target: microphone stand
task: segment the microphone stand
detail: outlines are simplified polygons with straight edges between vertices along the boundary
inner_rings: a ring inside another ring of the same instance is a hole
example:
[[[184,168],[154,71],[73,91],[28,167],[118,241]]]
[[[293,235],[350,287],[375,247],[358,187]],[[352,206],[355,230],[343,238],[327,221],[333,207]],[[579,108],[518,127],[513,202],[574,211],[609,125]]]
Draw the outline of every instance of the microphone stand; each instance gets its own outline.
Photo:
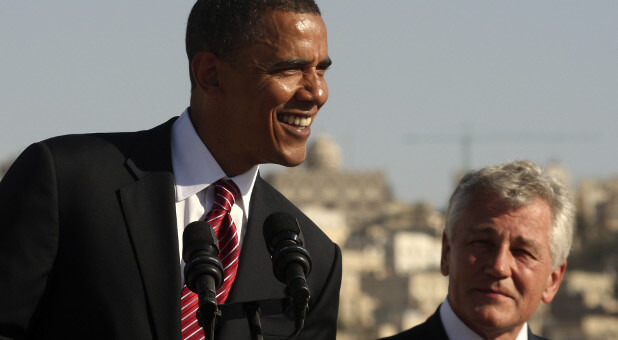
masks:
[[[304,279],[296,278],[290,278],[288,286],[286,288],[286,293],[291,299],[291,305],[289,308],[288,312],[294,321],[295,327],[295,331],[287,339],[293,339],[301,333],[304,325],[304,321],[308,307],[310,295],[309,287]]]
[[[309,296],[309,289],[305,282],[299,280],[295,280],[292,285],[292,289],[286,287],[286,298],[280,298],[230,303],[221,305],[217,315],[220,317],[220,321],[241,319],[246,318],[251,335],[251,340],[263,340],[261,321],[261,316],[265,316],[282,315],[295,322],[295,331],[286,339],[293,339],[300,334],[303,328],[305,315],[306,315]]]
[[[221,320],[225,320],[246,319],[248,323],[252,340],[263,340],[261,321],[261,316],[283,315],[288,317],[291,304],[291,299],[287,297],[285,298],[280,298],[231,303],[219,305],[220,309]]]
[[[263,340],[261,323],[260,314],[261,313],[259,304],[256,302],[251,302],[246,304],[245,304],[244,308],[247,319],[252,340]]]
[[[198,323],[203,329],[206,340],[214,340],[215,332],[215,321],[217,316],[221,315],[221,313],[218,309],[215,292],[207,287],[214,287],[214,279],[210,276],[202,276],[201,279],[197,280],[195,284],[198,293],[199,305],[197,316]]]

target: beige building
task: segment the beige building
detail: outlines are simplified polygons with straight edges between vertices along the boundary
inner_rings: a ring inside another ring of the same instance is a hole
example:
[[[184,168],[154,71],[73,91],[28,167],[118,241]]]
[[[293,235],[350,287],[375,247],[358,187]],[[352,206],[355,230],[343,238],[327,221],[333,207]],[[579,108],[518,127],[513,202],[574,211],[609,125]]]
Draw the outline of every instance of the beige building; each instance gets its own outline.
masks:
[[[440,271],[439,267],[441,255],[441,240],[432,235],[419,232],[398,232],[393,235],[394,241],[393,249],[394,253],[393,259],[394,265],[394,273],[401,276],[409,276],[415,273],[430,271]]]
[[[381,171],[351,172],[341,170],[341,157],[339,148],[330,137],[323,135],[317,137],[314,143],[309,147],[306,161],[304,165],[296,168],[288,168],[281,172],[270,174],[265,177],[268,181],[299,207],[319,205],[323,207],[339,210],[346,216],[346,222],[353,230],[357,230],[360,222],[372,219],[383,211],[385,204],[393,200],[384,175]]]

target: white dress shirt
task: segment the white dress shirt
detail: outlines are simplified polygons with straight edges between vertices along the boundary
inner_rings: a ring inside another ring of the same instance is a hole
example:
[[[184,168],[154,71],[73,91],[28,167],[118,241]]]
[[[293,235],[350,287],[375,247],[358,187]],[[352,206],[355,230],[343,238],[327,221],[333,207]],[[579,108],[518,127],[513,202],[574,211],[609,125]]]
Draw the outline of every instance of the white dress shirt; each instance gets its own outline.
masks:
[[[183,241],[182,236],[185,226],[192,222],[204,219],[214,203],[214,188],[212,184],[226,175],[198,135],[190,119],[187,108],[174,123],[171,130],[171,145],[172,163],[175,181],[175,202],[180,256],[181,262],[181,282],[184,283],[184,262],[182,258]],[[242,197],[237,197],[231,212],[239,237],[239,247],[241,251],[248,219],[250,198],[258,171],[260,166],[256,165],[245,173],[231,178],[240,190]]]
[[[454,312],[448,301],[448,296],[439,308],[440,317],[447,335],[449,339],[466,340],[483,340],[483,338],[476,333],[465,324]],[[516,338],[516,340],[528,340],[528,334],[527,330],[529,326],[525,323]]]

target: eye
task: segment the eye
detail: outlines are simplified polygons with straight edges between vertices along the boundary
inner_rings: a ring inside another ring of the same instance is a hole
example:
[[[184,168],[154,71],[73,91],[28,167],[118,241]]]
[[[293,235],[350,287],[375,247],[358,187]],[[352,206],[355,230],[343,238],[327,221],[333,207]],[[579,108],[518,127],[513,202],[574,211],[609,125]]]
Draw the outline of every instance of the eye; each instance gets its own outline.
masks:
[[[492,243],[490,240],[484,239],[473,239],[475,240],[471,240],[469,243],[474,246],[479,246],[488,247],[492,245]]]
[[[289,62],[284,62],[286,63],[281,63],[277,65],[273,65],[269,67],[264,67],[264,73],[274,76],[286,77],[300,74],[303,70],[301,64],[297,63]]]
[[[515,248],[511,250],[511,251],[514,255],[519,256],[531,258],[535,258],[533,254],[529,251],[527,249],[521,248]]]
[[[318,74],[324,75],[329,68],[330,65],[319,65],[316,67]]]
[[[285,76],[292,76],[300,74],[302,71],[300,68],[296,67],[290,67],[286,68],[278,69],[272,72],[272,74],[276,75]]]

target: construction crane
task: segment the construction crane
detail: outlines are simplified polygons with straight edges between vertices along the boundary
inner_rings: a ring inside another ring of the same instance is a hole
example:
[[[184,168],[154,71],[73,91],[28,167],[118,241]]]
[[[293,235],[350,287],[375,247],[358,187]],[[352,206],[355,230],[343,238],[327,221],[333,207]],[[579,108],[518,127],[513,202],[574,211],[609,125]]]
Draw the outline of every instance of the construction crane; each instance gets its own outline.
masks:
[[[432,144],[459,143],[461,150],[461,171],[467,171],[471,169],[472,159],[472,148],[475,143],[556,143],[590,142],[600,136],[587,133],[558,133],[550,132],[546,133],[530,132],[512,132],[490,133],[472,133],[469,128],[464,128],[462,132],[458,135],[441,133],[430,133],[408,134],[404,137],[404,141],[408,144]]]

